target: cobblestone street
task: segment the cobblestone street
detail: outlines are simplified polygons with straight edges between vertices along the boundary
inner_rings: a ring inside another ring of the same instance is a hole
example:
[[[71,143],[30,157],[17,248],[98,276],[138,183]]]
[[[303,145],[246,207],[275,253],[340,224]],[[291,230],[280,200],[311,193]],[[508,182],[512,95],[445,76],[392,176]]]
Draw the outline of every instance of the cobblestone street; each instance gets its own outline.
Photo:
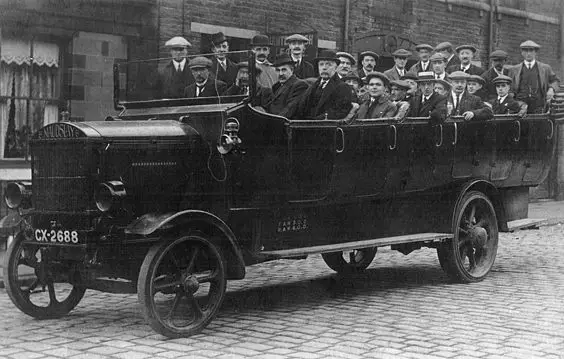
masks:
[[[0,293],[0,306],[3,316],[0,325],[0,358],[45,358],[49,357],[98,358],[108,357],[125,358],[356,358],[564,358],[564,262],[564,226],[554,225],[531,230],[501,235],[498,256],[492,272],[483,282],[467,285],[449,283],[440,267],[434,250],[423,249],[406,256],[388,249],[381,249],[366,273],[348,278],[338,276],[325,265],[320,256],[312,256],[305,260],[272,262],[247,268],[247,279],[230,283],[227,296],[218,316],[201,334],[189,338],[170,340],[154,333],[142,318],[136,295],[118,295],[89,291],[74,311],[62,319],[39,321],[26,316],[14,307],[3,288]]]

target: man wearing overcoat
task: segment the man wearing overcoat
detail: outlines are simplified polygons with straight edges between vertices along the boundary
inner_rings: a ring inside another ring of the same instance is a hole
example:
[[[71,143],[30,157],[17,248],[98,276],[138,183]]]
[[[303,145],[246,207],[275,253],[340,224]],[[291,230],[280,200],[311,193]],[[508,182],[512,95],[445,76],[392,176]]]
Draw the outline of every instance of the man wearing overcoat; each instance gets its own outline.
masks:
[[[280,116],[292,119],[296,117],[302,97],[308,88],[307,82],[298,78],[294,75],[295,63],[291,57],[286,54],[282,54],[275,59],[274,66],[278,75],[278,82],[273,85],[272,90],[272,95],[270,101],[264,106],[267,112]]]
[[[391,81],[399,80],[402,77],[407,73],[407,69],[405,67],[407,63],[408,58],[411,56],[411,52],[407,50],[403,49],[399,49],[395,51],[394,50],[393,54],[395,65],[390,69],[383,72],[388,78]]]
[[[442,123],[446,119],[447,113],[447,97],[441,95],[434,91],[435,75],[431,70],[427,72],[419,72],[417,81],[419,90],[415,96],[410,99],[410,106],[409,117],[430,117],[431,122],[436,123]]]
[[[184,88],[195,81],[188,66],[187,53],[187,49],[192,46],[184,37],[173,37],[164,44],[169,49],[172,60],[160,71],[154,89],[154,99],[179,98],[184,95]]]
[[[484,87],[487,93],[487,97],[488,101],[493,101],[493,99],[497,97],[496,87],[493,83],[493,80],[500,75],[509,76],[509,69],[505,68],[504,66],[506,62],[508,55],[505,51],[501,50],[496,50],[491,53],[489,57],[492,63],[491,67],[480,76],[485,80],[486,84]]]
[[[415,49],[418,53],[419,57],[419,61],[412,66],[409,70],[409,72],[413,73],[417,76],[418,72],[423,72],[432,71],[430,60],[431,53],[433,52],[433,47],[428,44],[420,44],[415,47]]]
[[[229,44],[227,39],[221,31],[212,35],[211,39],[212,43],[212,52],[216,55],[212,57],[212,64],[211,71],[215,76],[216,79],[227,84],[228,87],[235,83],[235,80],[237,75],[238,69],[235,63],[230,60],[227,56],[227,52],[229,52]]]
[[[462,71],[471,75],[476,75],[480,76],[484,73],[484,69],[475,65],[471,62],[477,50],[473,45],[461,45],[456,48],[456,50],[460,63],[455,65],[448,66],[446,70],[447,73],[451,73],[455,71]]]
[[[315,77],[315,70],[312,64],[305,60],[304,58],[306,47],[309,41],[308,38],[300,34],[294,34],[287,37],[285,41],[289,49],[290,55],[295,63],[294,75],[301,79],[305,79]]]
[[[493,117],[492,109],[488,106],[479,97],[469,93],[466,88],[468,79],[470,75],[461,71],[456,71],[449,75],[449,78],[452,84],[452,90],[448,100],[451,104],[452,108],[452,115],[457,116],[463,116],[465,120],[487,120]]]
[[[252,38],[250,46],[255,55],[256,69],[261,71],[257,78],[258,85],[267,88],[271,88],[277,81],[277,74],[275,69],[268,59],[271,47],[268,36],[259,34]]]
[[[460,60],[458,56],[455,55],[453,49],[453,45],[449,42],[442,42],[435,47],[435,52],[438,53],[442,54],[445,59],[446,64],[445,69],[451,66],[460,64]]]

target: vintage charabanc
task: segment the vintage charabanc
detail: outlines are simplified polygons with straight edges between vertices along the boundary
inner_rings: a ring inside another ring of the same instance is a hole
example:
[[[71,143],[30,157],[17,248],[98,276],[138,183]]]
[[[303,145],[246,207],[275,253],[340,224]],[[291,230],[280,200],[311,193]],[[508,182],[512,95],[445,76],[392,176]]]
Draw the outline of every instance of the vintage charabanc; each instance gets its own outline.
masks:
[[[217,313],[225,296],[227,280],[244,278],[246,266],[271,260],[320,254],[329,267],[342,274],[365,270],[373,260],[378,247],[388,246],[405,254],[423,247],[436,248],[440,264],[450,279],[465,283],[483,280],[493,266],[498,246],[498,233],[532,224],[527,219],[529,187],[539,185],[547,176],[555,148],[555,122],[563,105],[555,103],[549,113],[524,116],[498,116],[488,121],[466,121],[454,116],[439,124],[432,124],[425,118],[355,120],[344,119],[292,120],[267,113],[252,106],[247,96],[185,99],[122,100],[116,80],[116,103],[122,110],[119,116],[95,122],[61,122],[47,125],[34,134],[31,142],[32,182],[9,183],[5,198],[18,229],[7,253],[4,279],[9,297],[22,312],[39,319],[62,317],[74,308],[89,288],[109,292],[137,293],[144,316],[153,329],[168,337],[189,336],[202,330]],[[252,74],[254,61],[249,53]]]

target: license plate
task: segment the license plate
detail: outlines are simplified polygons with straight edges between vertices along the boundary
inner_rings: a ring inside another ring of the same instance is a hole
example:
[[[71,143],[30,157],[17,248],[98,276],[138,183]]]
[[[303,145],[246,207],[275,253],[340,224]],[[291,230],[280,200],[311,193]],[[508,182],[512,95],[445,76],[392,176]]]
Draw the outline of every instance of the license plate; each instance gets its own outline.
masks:
[[[55,230],[39,229],[34,230],[34,237],[37,242],[46,243],[57,243],[61,244],[65,243],[70,244],[77,244],[81,243],[80,238],[78,231],[74,230]]]

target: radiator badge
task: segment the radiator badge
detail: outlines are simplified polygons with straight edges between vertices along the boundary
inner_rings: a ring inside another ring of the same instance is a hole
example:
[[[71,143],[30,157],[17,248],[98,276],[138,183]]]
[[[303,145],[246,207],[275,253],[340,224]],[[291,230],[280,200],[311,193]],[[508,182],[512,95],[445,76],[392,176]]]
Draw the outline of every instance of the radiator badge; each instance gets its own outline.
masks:
[[[41,129],[36,133],[35,138],[38,139],[51,139],[72,138],[76,138],[85,137],[85,134],[77,128],[69,124],[65,123],[55,123],[46,126]]]

